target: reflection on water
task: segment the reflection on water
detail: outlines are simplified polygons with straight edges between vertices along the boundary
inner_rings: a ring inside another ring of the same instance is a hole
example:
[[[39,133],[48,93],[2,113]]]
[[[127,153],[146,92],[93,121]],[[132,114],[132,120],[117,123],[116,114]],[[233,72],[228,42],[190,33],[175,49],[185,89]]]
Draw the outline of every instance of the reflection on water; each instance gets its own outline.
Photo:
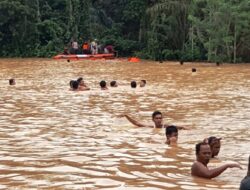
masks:
[[[1,145],[0,156],[0,189],[99,189],[103,188],[123,190],[136,189],[150,190],[167,189],[206,190],[229,189],[237,189],[246,172],[249,142],[250,102],[250,65],[225,65],[218,67],[212,64],[190,64],[166,63],[160,64],[152,62],[134,63],[119,60],[101,61],[79,61],[75,62],[57,61],[45,59],[0,59],[0,141]],[[207,180],[190,177],[190,167],[195,158],[194,151],[194,144],[210,135],[216,135],[222,137],[222,148],[217,161],[213,160],[210,166],[218,166],[223,162],[232,161],[239,162],[245,170],[229,169],[220,176],[212,180]],[[155,109],[164,112],[165,122],[187,125],[193,130],[179,132],[179,147],[168,147],[165,143],[164,129],[135,128],[126,120],[117,116],[124,113],[130,113],[134,117],[145,122],[151,122],[151,114]],[[87,92],[75,92],[69,91],[69,80],[82,76],[92,90]],[[99,91],[98,84],[100,80],[117,80],[120,87],[104,91]],[[147,79],[147,87],[134,90],[129,88],[130,80]],[[16,78],[17,86],[8,86],[8,80],[12,77]],[[190,72],[193,67],[198,68],[196,73]]]

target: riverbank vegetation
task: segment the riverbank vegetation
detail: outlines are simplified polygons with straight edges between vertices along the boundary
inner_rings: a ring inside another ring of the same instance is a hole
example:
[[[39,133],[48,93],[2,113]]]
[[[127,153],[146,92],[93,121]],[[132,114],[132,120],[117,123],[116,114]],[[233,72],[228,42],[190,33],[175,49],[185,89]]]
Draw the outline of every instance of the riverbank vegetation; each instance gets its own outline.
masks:
[[[108,44],[113,44],[121,56],[128,56],[135,55],[143,58],[157,60],[197,60],[222,62],[250,62],[250,0],[32,0],[0,0],[0,42],[1,46],[0,57],[49,57],[63,51],[63,49],[73,38],[77,39],[80,45],[84,40],[93,39],[98,39],[99,43]]]

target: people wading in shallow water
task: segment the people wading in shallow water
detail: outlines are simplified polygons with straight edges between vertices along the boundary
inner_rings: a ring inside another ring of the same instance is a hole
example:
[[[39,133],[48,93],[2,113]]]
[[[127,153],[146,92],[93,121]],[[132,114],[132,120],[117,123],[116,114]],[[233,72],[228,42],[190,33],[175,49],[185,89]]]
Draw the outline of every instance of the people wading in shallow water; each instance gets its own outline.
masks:
[[[142,123],[137,121],[128,115],[126,114],[121,115],[122,117],[126,117],[128,120],[129,121],[136,126],[140,127],[144,127],[159,128],[166,128],[170,126],[169,124],[164,124],[163,121],[163,117],[161,112],[159,111],[154,111],[152,115],[152,120],[154,124],[155,125],[142,124]],[[186,127],[180,126],[175,126],[179,129],[187,129]]]
[[[240,190],[250,190],[250,157],[249,155],[248,165],[248,169],[247,174],[243,180],[241,182],[240,186]]]
[[[209,144],[205,143],[206,142],[203,142],[196,144],[196,160],[193,164],[191,168],[191,174],[194,176],[211,179],[212,178],[219,176],[222,173],[227,169],[230,168],[235,168],[233,167],[240,168],[241,170],[241,166],[238,164],[237,163],[225,164],[219,167],[212,169],[208,169],[207,165],[209,162],[211,158],[212,153],[210,148]]]

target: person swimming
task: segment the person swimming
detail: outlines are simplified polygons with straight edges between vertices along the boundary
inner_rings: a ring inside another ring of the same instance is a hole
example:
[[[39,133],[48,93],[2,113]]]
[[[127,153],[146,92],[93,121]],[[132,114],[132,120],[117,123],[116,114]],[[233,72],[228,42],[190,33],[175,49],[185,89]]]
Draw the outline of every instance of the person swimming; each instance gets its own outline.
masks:
[[[72,89],[70,90],[74,91],[78,91],[79,83],[78,82],[74,80],[73,82],[72,80],[72,84],[70,85],[72,85]]]
[[[142,122],[137,121],[131,117],[127,114],[124,114],[120,116],[122,117],[126,117],[128,120],[129,121],[133,124],[138,127],[143,127],[160,128],[166,128],[171,125],[167,124],[164,124],[163,121],[163,116],[161,112],[159,111],[154,111],[152,114],[152,120],[154,124],[155,125],[151,125],[140,123]],[[179,129],[187,129],[186,127],[180,126],[175,126]]]
[[[9,79],[9,85],[15,85],[16,83],[16,82],[14,78],[10,78],[12,79]]]
[[[140,83],[140,87],[145,87],[146,85],[146,80],[141,80]]]
[[[79,77],[77,80],[78,84],[79,82],[78,90],[81,91],[90,90],[90,89],[84,82],[82,77]]]
[[[136,88],[137,86],[137,85],[136,81],[131,81],[131,88]]]
[[[166,137],[166,144],[170,145],[177,144],[178,138],[178,128],[176,126],[172,125],[171,125],[167,127],[166,127],[165,131]]]
[[[243,180],[241,182],[240,186],[240,190],[249,190],[250,188],[250,157],[249,155],[248,164],[248,169],[247,174]]]
[[[118,87],[118,85],[116,81],[111,81],[110,84],[111,87]]]
[[[209,145],[211,149],[211,158],[213,158],[217,156],[218,156],[218,155],[220,151],[221,145],[221,141],[220,143],[221,138],[217,138],[217,137],[212,136],[208,138],[207,141],[209,142],[207,142]]]
[[[210,179],[218,176],[222,173],[227,169],[236,167],[241,169],[241,166],[238,164],[237,163],[225,164],[219,167],[212,169],[208,169],[208,167],[207,166],[211,158],[212,153],[211,150],[210,146],[206,142],[202,142],[197,144],[195,149],[196,153],[196,160],[193,164],[191,168],[191,173],[192,175],[197,177],[206,178]]]
[[[100,80],[100,84],[99,82],[101,89],[102,90],[108,90],[106,81],[102,80],[101,82]]]

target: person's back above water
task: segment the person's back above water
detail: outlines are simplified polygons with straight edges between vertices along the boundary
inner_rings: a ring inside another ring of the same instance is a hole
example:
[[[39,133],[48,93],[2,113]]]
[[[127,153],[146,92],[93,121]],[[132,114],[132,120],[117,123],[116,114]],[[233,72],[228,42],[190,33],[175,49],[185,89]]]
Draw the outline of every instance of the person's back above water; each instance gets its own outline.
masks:
[[[243,180],[241,182],[240,186],[240,190],[250,190],[250,157],[249,155],[248,165],[248,169],[247,174]]]
[[[145,87],[146,85],[146,80],[141,80],[140,83],[140,87]]]

